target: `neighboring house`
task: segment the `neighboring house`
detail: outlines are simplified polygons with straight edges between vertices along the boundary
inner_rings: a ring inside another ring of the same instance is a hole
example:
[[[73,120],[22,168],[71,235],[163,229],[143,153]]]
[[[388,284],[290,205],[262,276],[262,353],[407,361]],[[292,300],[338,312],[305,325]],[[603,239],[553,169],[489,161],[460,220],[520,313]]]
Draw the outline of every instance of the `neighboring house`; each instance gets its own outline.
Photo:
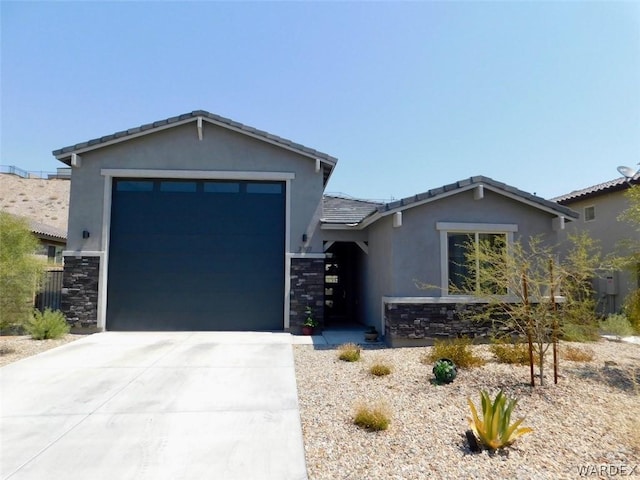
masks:
[[[629,223],[618,219],[621,213],[628,208],[629,204],[624,194],[631,185],[640,185],[640,175],[636,174],[634,178],[628,180],[620,178],[566,194],[551,200],[563,206],[567,206],[581,214],[581,219],[568,226],[563,236],[581,231],[585,231],[594,239],[598,241],[604,255],[621,253],[625,254],[620,241],[629,240],[638,240],[638,231]],[[597,279],[594,283],[598,300],[598,308],[601,313],[606,314],[619,312],[624,303],[625,299],[631,292],[640,287],[640,265],[638,271],[619,271],[603,272],[602,277]]]
[[[197,111],[54,151],[54,156],[72,167],[68,249],[65,253],[63,308],[73,325],[111,330],[281,330],[299,332],[307,305],[323,326],[337,326],[355,323],[374,325],[383,332],[391,346],[425,343],[436,337],[478,333],[475,327],[459,319],[456,311],[476,302],[474,297],[450,295],[448,291],[460,253],[460,240],[499,236],[509,242],[524,236],[544,234],[554,244],[565,223],[579,217],[573,210],[484,177],[476,177],[387,204],[322,194],[337,162],[337,158],[204,111]],[[426,291],[417,287],[416,282],[437,286]]]
[[[40,242],[40,248],[38,255],[47,259],[48,263],[62,266],[63,261],[63,252],[66,246],[66,231],[53,226],[44,224],[27,218],[31,230],[38,238]]]

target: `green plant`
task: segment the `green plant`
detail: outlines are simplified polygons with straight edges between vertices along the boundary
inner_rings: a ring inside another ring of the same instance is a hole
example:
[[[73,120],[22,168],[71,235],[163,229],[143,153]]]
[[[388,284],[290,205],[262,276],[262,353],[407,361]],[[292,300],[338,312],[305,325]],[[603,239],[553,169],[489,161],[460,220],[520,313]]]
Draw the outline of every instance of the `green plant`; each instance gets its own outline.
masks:
[[[516,439],[525,434],[534,431],[528,427],[519,427],[524,418],[520,418],[514,424],[510,424],[511,414],[517,403],[516,399],[508,398],[501,389],[493,402],[486,391],[481,391],[482,421],[479,417],[475,406],[471,399],[467,399],[472,415],[468,420],[471,428],[482,444],[488,449],[493,450],[511,445]]]
[[[388,428],[390,421],[390,415],[388,409],[385,405],[380,403],[373,406],[369,406],[364,404],[357,406],[353,421],[354,424],[370,431],[376,431],[385,430]]]
[[[594,356],[593,350],[589,349],[582,349],[574,346],[566,345],[561,348],[560,352],[562,358],[569,361],[580,362],[589,362],[593,360]]]
[[[58,338],[68,333],[70,328],[63,314],[59,311],[53,311],[47,307],[43,313],[38,310],[34,310],[33,317],[25,323],[25,328],[32,338],[37,340]]]
[[[622,337],[626,336],[630,336],[634,334],[634,330],[631,324],[625,315],[621,314],[610,314],[607,318],[599,323],[600,328],[603,333]]]
[[[357,345],[352,343],[348,343],[342,345],[338,347],[339,353],[338,358],[343,361],[352,362],[358,361],[360,358],[360,347]]]
[[[461,368],[467,368],[484,365],[486,363],[484,359],[474,354],[472,347],[472,341],[467,337],[463,337],[450,340],[436,340],[430,352],[423,362],[428,364],[433,363],[442,358],[447,358],[453,361],[455,365]]]
[[[4,212],[0,212],[0,330],[22,325],[29,319],[33,304],[33,297],[43,277],[45,263],[41,261],[34,255],[39,248],[39,241],[31,232],[26,220]]]
[[[640,334],[640,287],[630,294],[626,299],[625,303],[624,310],[631,325],[634,329],[636,333]]]
[[[369,370],[370,373],[375,376],[385,376],[390,374],[391,372],[391,367],[383,363],[378,362],[371,365],[371,366]]]
[[[530,361],[528,345],[525,343],[519,343],[512,340],[509,341],[504,339],[493,339],[489,349],[500,363],[524,365],[528,365]]]
[[[457,370],[454,362],[447,358],[441,358],[436,361],[432,370],[436,380],[436,383],[439,384],[451,383],[455,379],[457,375]]]
[[[560,334],[561,338],[566,341],[573,342],[579,342],[583,343],[586,342],[597,341],[599,337],[597,322],[580,323],[562,322]]]
[[[305,307],[305,312],[306,318],[304,322],[303,321],[303,326],[312,327],[316,328],[314,327],[318,326],[318,322],[313,318],[313,314],[312,310],[310,306]]]

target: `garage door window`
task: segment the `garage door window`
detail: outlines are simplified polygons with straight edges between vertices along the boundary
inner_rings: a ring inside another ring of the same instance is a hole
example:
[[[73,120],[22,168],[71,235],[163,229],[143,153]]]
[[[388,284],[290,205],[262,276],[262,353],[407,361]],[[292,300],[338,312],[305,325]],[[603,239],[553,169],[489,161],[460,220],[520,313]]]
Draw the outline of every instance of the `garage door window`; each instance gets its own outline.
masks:
[[[160,184],[160,191],[165,192],[195,193],[197,190],[197,182],[171,181],[162,181]]]
[[[130,192],[148,192],[153,191],[154,184],[152,180],[146,181],[121,181],[116,182],[117,187],[117,191]]]
[[[204,193],[239,193],[240,189],[239,183],[235,182],[204,182]]]
[[[246,186],[248,194],[282,194],[282,184],[278,183],[248,183]]]

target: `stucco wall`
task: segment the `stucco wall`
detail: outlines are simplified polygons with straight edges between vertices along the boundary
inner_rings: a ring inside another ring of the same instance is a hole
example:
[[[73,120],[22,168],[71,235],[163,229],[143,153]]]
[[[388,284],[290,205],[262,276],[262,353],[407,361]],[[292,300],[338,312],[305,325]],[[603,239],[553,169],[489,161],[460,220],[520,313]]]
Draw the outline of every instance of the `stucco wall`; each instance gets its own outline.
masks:
[[[369,227],[369,245],[367,285],[367,316],[377,325],[381,325],[381,300],[382,296],[395,297],[406,297],[441,296],[441,255],[440,232],[436,227],[437,222],[493,224],[515,224],[518,228],[513,240],[521,239],[526,242],[529,237],[542,234],[547,242],[554,245],[558,240],[558,234],[552,228],[553,215],[534,207],[493,192],[485,187],[483,199],[474,200],[472,191],[466,191],[416,207],[405,209],[402,214],[402,225],[394,229],[392,215],[382,218]],[[417,282],[434,286],[426,290],[418,287]]]
[[[101,169],[142,169],[277,172],[294,173],[296,178],[291,181],[291,251],[300,252],[302,245],[302,236],[305,232],[309,236],[307,251],[322,252],[322,245],[319,236],[310,234],[316,231],[316,224],[320,217],[323,186],[322,172],[316,173],[314,160],[284,149],[203,121],[204,139],[199,141],[195,122],[185,124],[82,154],[81,167],[73,169],[71,184],[68,241],[68,249],[76,251],[99,251],[104,249],[101,241],[104,206],[105,177],[100,174]],[[83,229],[91,232],[88,239],[81,238]]]
[[[618,216],[630,205],[622,190],[572,202],[566,205],[577,211],[581,215],[580,219],[567,226],[566,231],[562,234],[565,239],[570,234],[580,231],[585,231],[594,239],[598,241],[604,255],[624,252],[619,248],[621,239],[638,239],[638,233],[630,223],[618,220]],[[637,275],[629,271],[622,271],[613,274],[617,285],[617,294],[608,297],[606,280],[604,276],[599,278],[595,283],[602,313],[610,313],[618,311],[622,306],[625,298],[630,292],[638,287]],[[595,205],[595,219],[591,221],[585,221],[584,214],[584,208]]]

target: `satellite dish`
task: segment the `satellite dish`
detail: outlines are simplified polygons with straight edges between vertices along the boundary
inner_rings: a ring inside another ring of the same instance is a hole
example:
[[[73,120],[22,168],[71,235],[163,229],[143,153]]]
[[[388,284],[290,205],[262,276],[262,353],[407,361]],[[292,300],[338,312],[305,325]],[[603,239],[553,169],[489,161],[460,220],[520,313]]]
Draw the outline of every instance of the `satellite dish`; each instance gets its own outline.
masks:
[[[630,180],[634,178],[639,172],[638,170],[635,170],[630,167],[624,166],[618,166],[617,168],[618,172],[622,174],[627,180]]]

